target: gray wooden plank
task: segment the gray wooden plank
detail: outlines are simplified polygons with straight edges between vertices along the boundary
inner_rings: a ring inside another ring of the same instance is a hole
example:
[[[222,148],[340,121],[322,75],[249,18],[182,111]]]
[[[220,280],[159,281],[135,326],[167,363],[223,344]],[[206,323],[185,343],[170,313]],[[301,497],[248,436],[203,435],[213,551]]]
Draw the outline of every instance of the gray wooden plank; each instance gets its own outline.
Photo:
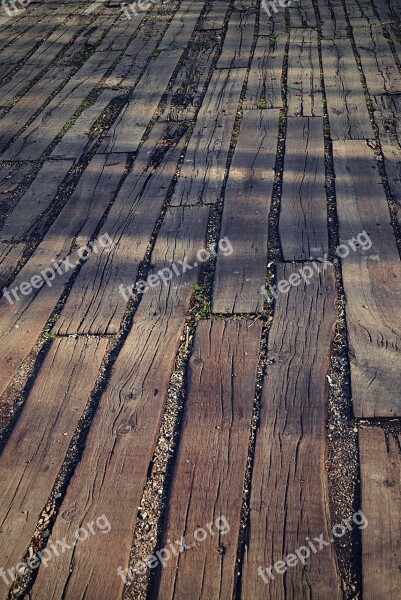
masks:
[[[175,190],[171,202],[175,206],[183,205],[212,204],[218,201],[220,197],[234,125],[237,113],[240,96],[247,69],[221,69],[215,71],[210,82],[196,121],[188,146]]]
[[[107,346],[107,340],[93,338],[59,339],[54,341],[37,375],[32,389],[24,405],[23,410],[0,457],[0,471],[2,483],[2,494],[0,506],[0,563],[4,569],[13,569],[23,558],[30,544],[39,516],[47,501],[66,454],[67,450],[96,381]],[[7,587],[4,578],[0,578],[0,598],[6,598]],[[11,586],[11,577],[6,575]]]
[[[169,496],[165,530],[160,546],[166,548],[168,541],[183,538],[194,547],[167,562],[160,575],[159,587],[155,598],[177,600],[185,598],[230,598],[234,596],[237,549],[241,528],[242,493],[246,468],[250,425],[252,418],[252,399],[254,395],[261,333],[261,322],[212,320],[199,322],[195,335],[194,347],[189,366],[188,389],[177,457]],[[214,526],[202,544],[193,541],[196,530],[211,522]],[[214,525],[220,518],[222,532]]]
[[[205,2],[201,0],[183,0],[181,3],[179,8],[176,12],[166,33],[158,46],[158,50],[164,50],[185,49],[192,35],[204,6],[205,6]]]
[[[401,95],[395,95],[385,94],[374,98],[376,108],[374,118],[379,130],[379,136],[384,159],[384,164],[391,193],[397,203],[401,206],[401,123],[399,117],[401,113]]]
[[[313,4],[312,0],[299,0],[290,4],[288,2],[288,10],[291,28],[310,28],[316,26],[316,18]]]
[[[230,68],[247,67],[251,57],[251,49],[255,28],[256,12],[247,10],[234,10],[229,21],[227,31],[225,36],[221,53],[216,68]]]
[[[308,260],[312,258],[323,258],[328,251],[328,230],[327,203],[325,189],[325,176],[323,122],[321,118],[300,117],[296,118],[288,118],[287,129],[286,151],[284,165],[279,231],[284,261],[297,260]]]
[[[340,573],[337,566],[334,545],[330,543],[319,552],[312,553],[306,541],[322,535],[325,542],[331,539],[327,475],[323,467],[326,449],[325,432],[325,414],[328,394],[326,376],[336,320],[336,293],[333,267],[329,266],[326,270],[290,289],[289,294],[278,294],[268,342],[268,365],[263,384],[260,423],[257,433],[251,487],[249,527],[246,542],[242,573],[242,598],[263,599],[293,598],[308,600],[315,598],[339,600],[343,598]],[[287,280],[298,273],[299,267],[286,264],[278,267],[276,280]],[[310,556],[302,549],[305,564],[293,559],[290,569],[285,562],[286,555],[295,553],[301,546],[310,551]],[[276,563],[280,570],[280,574],[272,567]]]
[[[52,530],[53,539],[69,538],[83,520],[90,521],[104,513],[109,519],[111,528],[107,536],[93,536],[50,563],[46,569],[41,569],[32,591],[33,600],[64,596],[65,600],[76,600],[88,592],[92,598],[108,598],[121,597],[124,583],[116,571],[119,566],[126,568],[128,564],[134,527],[162,417],[169,380],[172,372],[195,282],[199,274],[199,266],[171,282],[170,286],[159,286],[152,288],[144,295],[136,313],[132,328],[117,358],[90,429],[84,453],[69,486],[59,515]],[[197,250],[204,245],[208,215],[207,207],[186,207],[169,210],[158,237],[151,259],[157,270],[168,267],[171,262],[186,257],[189,263],[195,263]],[[107,557],[107,570],[99,556]],[[72,511],[67,509],[72,506],[76,508]]]
[[[202,29],[211,30],[222,30],[226,16],[229,8],[229,6],[225,0],[214,0],[208,7],[202,21]]]
[[[213,297],[213,311],[220,313],[252,313],[262,310],[264,298],[260,291],[266,278],[269,214],[273,187],[278,135],[279,110],[262,111],[245,111],[237,144],[230,169],[225,195],[220,238],[228,238],[233,249],[232,254],[228,255],[219,252],[217,257]]]
[[[286,33],[279,33],[277,38],[274,42],[271,37],[259,37],[256,46],[249,73],[246,92],[243,106],[247,109],[266,108],[282,108],[283,106],[281,91],[281,81],[283,69],[283,64],[286,42]]]
[[[401,368],[401,358],[400,343],[401,263],[391,223],[386,199],[373,152],[364,141],[348,141],[333,143],[340,241],[344,243],[355,238],[360,232],[367,232],[369,238],[364,237],[365,252],[360,242],[358,251],[350,251],[342,266],[344,286],[347,301],[346,312],[351,372],[351,386],[355,416],[360,417],[388,417],[401,416],[401,401],[399,379]],[[369,250],[369,239],[372,245]]]
[[[26,244],[11,244],[0,242],[0,290],[4,287],[7,281],[10,277],[14,271],[22,254]]]
[[[292,29],[290,35],[290,42],[288,62],[287,92],[288,112],[288,116],[323,116],[323,110],[321,86],[321,80],[317,34],[314,30],[308,29]]]
[[[385,432],[376,428],[360,428],[359,433],[359,447],[361,467],[361,485],[363,522],[362,535],[362,567],[364,599],[369,600],[392,600],[398,596],[401,588],[401,572],[399,564],[399,554],[401,546],[401,531],[399,513],[401,501],[401,469],[399,444],[390,433],[387,446]]]

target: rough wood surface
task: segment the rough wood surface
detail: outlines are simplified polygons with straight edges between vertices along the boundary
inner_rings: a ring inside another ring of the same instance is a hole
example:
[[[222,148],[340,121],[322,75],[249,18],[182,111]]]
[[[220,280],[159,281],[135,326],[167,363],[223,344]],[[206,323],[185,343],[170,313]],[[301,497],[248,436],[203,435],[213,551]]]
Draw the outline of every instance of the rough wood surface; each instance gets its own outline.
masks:
[[[262,37],[258,38],[249,74],[244,102],[244,108],[250,109],[261,108],[282,108],[283,104],[281,92],[281,82],[283,67],[283,60],[286,43],[286,37],[285,33],[280,33],[275,41],[268,37]]]
[[[342,271],[347,303],[346,312],[351,370],[351,386],[355,414],[359,417],[388,417],[401,416],[401,408],[399,378],[401,370],[400,325],[401,279],[401,263],[391,223],[386,199],[373,152],[364,141],[334,142],[334,167],[335,171],[340,242],[345,243],[364,231],[368,233],[372,246],[368,248],[368,238],[364,237],[357,251],[350,250],[348,256],[343,259]]]
[[[288,93],[288,116],[309,116],[311,117],[323,115],[323,109],[321,87],[321,80],[317,34],[315,31],[308,29],[304,30],[296,29],[292,29],[290,36],[290,44],[289,49],[287,87]]]
[[[279,232],[284,260],[308,260],[312,258],[323,258],[328,249],[327,206],[325,190],[324,145],[323,132],[323,122],[321,118],[288,118],[286,151],[284,166]]]
[[[401,500],[401,477],[400,436],[397,441],[390,433],[387,443],[384,431],[376,428],[360,428],[359,433],[359,447],[361,466],[361,481],[362,511],[368,525],[362,529],[362,559],[364,600],[392,600],[398,595],[401,588],[401,574],[399,557],[401,545],[401,529],[399,515]]]
[[[401,95],[394,95],[385,94],[380,96],[375,96],[375,121],[378,127],[381,147],[384,157],[384,164],[391,193],[396,202],[401,206],[401,123],[399,117],[401,113]]]
[[[74,548],[74,553],[66,552],[40,571],[32,592],[33,599],[62,596],[67,600],[76,600],[84,589],[89,589],[93,598],[112,598],[122,596],[123,583],[117,572],[118,566],[127,567],[135,522],[158,432],[168,385],[191,297],[194,284],[199,273],[199,267],[186,272],[183,276],[172,281],[170,287],[158,286],[145,293],[136,315],[133,326],[118,357],[91,427],[83,456],[67,491],[66,497],[52,532],[53,539],[68,538],[83,521],[90,521],[103,514],[110,520],[111,529],[107,536],[93,536]],[[170,210],[161,230],[152,257],[156,271],[170,265],[170,261],[186,258],[191,265],[195,262],[198,249],[204,245],[208,213],[207,207],[187,207]],[[107,558],[107,569],[100,557]]]
[[[152,233],[159,218],[182,151],[184,139],[180,130],[160,124],[155,126],[149,138],[141,148],[132,171],[125,180],[99,234],[108,234],[115,243],[112,249],[100,249],[83,267],[64,308],[55,326],[55,331],[62,334],[85,333],[118,333],[130,293],[126,288],[135,284],[139,267],[144,258],[150,242]],[[120,285],[124,286],[125,298],[120,292]],[[166,141],[175,134],[168,147]]]
[[[6,283],[13,273],[16,268],[24,250],[26,244],[12,244],[0,242],[0,290],[3,289]]]
[[[39,516],[47,501],[71,440],[98,376],[102,360],[106,350],[107,340],[93,338],[59,339],[54,341],[36,378],[35,383],[26,401],[17,423],[0,457],[0,475],[2,483],[2,493],[0,507],[0,565],[6,569],[14,567],[22,560],[29,546]],[[6,586],[4,580],[0,578],[0,597],[4,599]]]
[[[175,13],[170,25],[166,33],[158,47],[158,50],[165,50],[184,49],[191,37],[199,17],[205,5],[205,2],[201,0],[184,0],[180,5],[179,10]]]
[[[199,323],[196,331],[194,347],[189,367],[188,390],[177,458],[168,503],[169,507],[161,547],[165,547],[168,540],[179,539],[183,536],[192,547],[167,563],[160,576],[160,584],[156,598],[160,599],[205,598],[230,598],[234,592],[236,557],[240,528],[243,484],[246,467],[250,425],[252,418],[252,399],[255,392],[256,376],[261,330],[261,322],[213,320]],[[209,533],[202,543],[193,542],[197,528],[205,526],[213,521],[213,536]],[[224,534],[214,525],[220,516],[226,521],[218,521]],[[205,472],[213,475],[205,480]]]
[[[202,28],[208,30],[221,30],[223,26],[229,7],[226,0],[214,0],[212,4],[209,5],[204,16],[202,23]]]
[[[322,42],[322,53],[324,80],[327,100],[327,104],[330,126],[330,134],[332,139],[363,139],[373,138],[373,132],[358,69],[354,57],[350,40],[340,38],[327,42]]]
[[[316,26],[316,18],[313,4],[312,0],[297,0],[299,1],[289,4],[288,2],[288,9],[289,17],[291,28],[310,28]]]
[[[219,200],[224,177],[234,124],[237,113],[240,96],[246,72],[246,69],[222,69],[215,71],[210,82],[197,119],[185,156],[178,181],[172,199],[172,205],[178,206],[183,205],[212,204]]]
[[[42,270],[53,266],[52,259],[59,263],[68,256],[73,266],[79,261],[78,249],[85,246],[92,236],[99,222],[112,199],[125,169],[126,157],[114,158],[95,156],[85,171],[70,199],[32,256],[19,273],[11,287],[19,286],[25,282],[30,282],[32,277],[39,274]],[[56,276],[50,282],[51,286],[45,286],[33,290],[31,294],[23,295],[19,291],[19,300],[11,306],[5,297],[0,300],[0,338],[1,342],[0,365],[2,376],[0,383],[0,395],[4,391],[23,360],[32,349],[46,322],[57,303],[72,273],[71,267],[67,266],[67,270]]]
[[[221,54],[217,63],[217,68],[230,68],[247,67],[251,56],[251,48],[254,34],[256,15],[255,11],[243,10],[234,10],[229,21],[227,31],[225,36]]]
[[[213,311],[220,313],[252,313],[263,309],[264,296],[260,292],[265,282],[267,263],[268,223],[273,186],[278,134],[279,110],[245,111],[237,144],[230,169],[225,197],[220,238],[228,237],[233,250],[231,255],[219,253],[217,257],[213,298]]]
[[[337,568],[333,544],[316,553],[312,553],[305,566],[299,562],[281,574],[273,570],[271,579],[264,570],[306,544],[306,539],[317,537],[322,533],[325,540],[331,539],[327,475],[324,469],[325,451],[325,415],[327,398],[326,375],[329,364],[329,355],[336,317],[335,303],[336,295],[333,268],[329,265],[325,271],[312,277],[308,286],[302,279],[300,285],[292,287],[287,294],[279,294],[268,342],[268,366],[263,385],[260,424],[257,432],[251,488],[250,513],[250,525],[246,544],[242,577],[242,598],[282,600],[294,597],[298,599],[329,598],[338,600],[342,597],[340,576]],[[298,272],[298,268],[288,265],[280,265],[277,271],[277,280],[286,279]],[[264,579],[257,573],[260,565],[263,570]]]

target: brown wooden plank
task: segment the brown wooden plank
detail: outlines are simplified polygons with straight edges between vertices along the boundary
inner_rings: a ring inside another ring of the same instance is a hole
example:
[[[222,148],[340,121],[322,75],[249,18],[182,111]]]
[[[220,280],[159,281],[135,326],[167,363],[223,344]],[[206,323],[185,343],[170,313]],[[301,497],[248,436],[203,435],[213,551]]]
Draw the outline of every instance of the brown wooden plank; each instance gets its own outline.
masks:
[[[350,40],[340,38],[328,42],[322,41],[322,54],[324,78],[330,126],[330,134],[333,139],[365,139],[373,137],[373,133],[358,69],[355,60]]]
[[[388,93],[397,93],[401,92],[401,76],[393,56],[389,45],[383,34],[383,31],[380,24],[377,26],[367,26],[363,28],[355,28],[353,33],[358,53],[361,59],[362,66],[368,89],[371,95],[376,95]]]
[[[258,38],[249,74],[244,102],[244,108],[250,109],[263,108],[282,108],[283,106],[281,91],[281,81],[286,41],[286,33],[279,33],[275,42],[269,37],[262,37]]]
[[[14,271],[22,254],[26,244],[11,244],[0,242],[0,291],[4,287],[7,281],[10,277]]]
[[[365,231],[369,234],[372,247],[365,251],[351,251],[343,261],[343,279],[347,301],[346,312],[350,354],[352,396],[355,414],[359,417],[380,417],[401,416],[399,376],[401,369],[401,357],[400,342],[401,263],[390,220],[387,203],[374,155],[365,142],[350,141],[333,144],[340,240],[343,244]]]
[[[28,237],[39,228],[43,227],[48,217],[48,212],[57,193],[58,188],[73,165],[73,160],[68,160],[64,161],[49,161],[45,163],[26,192],[21,198],[11,214],[6,220],[0,231],[0,240],[9,242],[21,240]]]
[[[83,66],[68,82],[46,107],[10,147],[2,157],[7,160],[34,160],[39,158],[74,113],[93,89],[97,85],[119,55],[114,52],[104,54],[99,52],[92,55]]]
[[[256,12],[249,10],[234,10],[228,24],[228,28],[225,36],[221,54],[216,66],[219,68],[229,68],[248,67],[251,56],[251,48],[254,34],[256,17]]]
[[[283,178],[281,209],[279,224],[279,230],[284,260],[308,260],[312,257],[316,258],[323,257],[328,251],[327,205],[325,190],[325,174],[324,153],[323,122],[321,118],[300,117],[288,119],[286,149]]]
[[[35,380],[34,385],[24,405],[22,413],[0,457],[0,474],[2,482],[2,495],[0,507],[0,564],[5,569],[14,568],[22,559],[28,548],[39,516],[46,503],[63,462],[67,450],[100,371],[101,363],[106,351],[107,340],[93,338],[63,338],[54,341]],[[0,579],[0,597],[4,599],[6,587],[4,579]]]
[[[0,168],[0,195],[1,201],[0,218],[2,223],[8,214],[14,207],[17,201],[15,193],[22,184],[34,167],[32,164],[26,163],[4,163]]]
[[[94,233],[99,222],[112,199],[125,169],[126,156],[115,158],[96,155],[86,169],[70,199],[30,259],[19,273],[10,289],[24,282],[29,282],[34,275],[38,275],[42,270],[53,266],[52,259],[60,262],[68,256],[72,264],[76,264],[79,258],[77,254],[78,249],[85,246]],[[0,367],[2,374],[0,382],[0,396],[10,382],[21,361],[29,354],[72,274],[72,270],[69,266],[67,272],[56,276],[51,282],[51,287],[45,286],[34,290],[30,295],[22,295],[19,291],[19,301],[15,300],[12,307],[4,297],[0,301],[0,337],[2,341],[0,353]]]
[[[290,45],[289,50],[287,88],[288,116],[309,116],[311,117],[323,115],[323,109],[321,87],[321,80],[317,34],[314,30],[306,29],[292,29],[290,35]]]
[[[309,278],[309,285],[302,280],[300,285],[292,287],[287,294],[279,294],[268,342],[268,366],[263,385],[260,422],[256,437],[250,504],[250,526],[246,544],[242,577],[242,598],[274,600],[294,597],[307,600],[314,598],[339,600],[343,597],[333,544],[316,553],[312,553],[305,566],[300,563],[284,568],[282,575],[273,570],[270,577],[265,570],[302,546],[307,546],[306,540],[323,535],[324,540],[331,540],[327,475],[324,469],[325,451],[325,416],[327,396],[326,374],[329,366],[329,356],[336,318],[335,302],[336,298],[334,272],[331,265],[324,271]],[[285,280],[298,273],[299,266],[287,265],[278,266],[277,280]]]
[[[268,223],[273,186],[278,134],[279,110],[262,111],[245,111],[237,144],[230,169],[226,189],[220,237],[229,239],[233,249],[232,255],[218,254],[217,258],[213,298],[213,311],[221,313],[251,313],[262,310],[264,298],[260,291],[265,282],[267,262]]]
[[[159,124],[154,127],[149,138],[141,148],[132,171],[127,177],[103,225],[99,235],[107,233],[116,243],[111,251],[107,248],[99,250],[83,267],[76,281],[65,306],[55,326],[55,331],[62,334],[83,333],[118,333],[130,294],[126,288],[135,284],[139,266],[144,259],[153,231],[158,220],[170,186],[174,177],[179,159],[186,139],[173,127]],[[166,139],[175,135],[176,139],[167,145]],[[125,298],[120,292],[120,285],[124,286]],[[154,164],[155,156],[158,162]]]
[[[392,600],[398,596],[401,588],[401,572],[399,559],[401,544],[401,530],[399,514],[401,502],[401,466],[399,444],[390,433],[387,446],[384,432],[378,428],[360,428],[359,433],[359,445],[361,468],[361,479],[362,511],[367,523],[362,529],[362,565],[364,600]]]
[[[381,146],[385,161],[384,163],[390,189],[392,196],[401,207],[401,123],[399,116],[401,113],[401,95],[394,95],[386,94],[374,97],[376,110],[375,113],[375,121],[378,127]]]
[[[176,206],[183,205],[212,204],[218,201],[220,197],[237,110],[245,75],[246,69],[224,69],[215,71],[210,82],[195,124],[171,203]]]
[[[194,349],[190,360],[188,390],[177,458],[169,497],[165,531],[161,546],[167,546],[167,540],[185,539],[191,545],[197,528],[223,517],[228,525],[223,536],[216,527],[206,539],[169,561],[162,570],[157,597],[161,599],[202,598],[231,598],[234,594],[236,559],[241,517],[243,483],[246,467],[252,409],[261,333],[261,322],[212,320],[199,322],[195,336]]]
[[[111,531],[105,536],[93,536],[70,552],[66,552],[46,568],[40,570],[31,594],[34,599],[64,596],[65,600],[75,600],[87,594],[93,598],[113,598],[122,596],[123,582],[117,573],[118,566],[127,568],[134,527],[158,433],[168,385],[175,361],[175,355],[179,345],[194,284],[199,274],[199,267],[188,271],[180,278],[171,281],[171,285],[152,288],[144,295],[135,317],[133,326],[117,359],[92,424],[84,453],[68,489],[64,503],[52,531],[52,539],[68,538],[82,521],[87,522],[105,513],[111,524]],[[199,246],[203,248],[208,216],[207,207],[169,209],[151,258],[156,270],[169,266],[171,260],[181,260],[184,256],[193,265]]]

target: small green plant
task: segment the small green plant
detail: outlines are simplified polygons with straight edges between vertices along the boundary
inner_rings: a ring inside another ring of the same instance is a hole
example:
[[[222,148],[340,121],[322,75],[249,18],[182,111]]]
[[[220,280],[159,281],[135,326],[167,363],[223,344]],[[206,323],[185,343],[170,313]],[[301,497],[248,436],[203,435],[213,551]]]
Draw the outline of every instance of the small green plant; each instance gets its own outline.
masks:
[[[205,319],[209,318],[211,313],[210,302],[205,293],[202,287],[197,282],[194,286],[194,290],[193,297],[197,305],[196,310],[195,318],[195,322]]]
[[[156,48],[155,48],[150,55],[151,58],[156,58],[160,55],[161,51],[162,50],[160,50]]]

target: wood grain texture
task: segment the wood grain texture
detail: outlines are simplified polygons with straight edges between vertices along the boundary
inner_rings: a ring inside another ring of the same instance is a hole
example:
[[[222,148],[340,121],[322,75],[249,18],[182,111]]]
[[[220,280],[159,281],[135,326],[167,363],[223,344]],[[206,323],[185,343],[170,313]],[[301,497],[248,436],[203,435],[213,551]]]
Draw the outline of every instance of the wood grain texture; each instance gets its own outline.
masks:
[[[236,557],[240,526],[243,487],[252,414],[261,331],[261,322],[212,320],[200,322],[197,327],[193,351],[189,366],[188,390],[178,451],[169,498],[165,530],[160,547],[165,547],[168,540],[184,538],[192,547],[168,562],[160,575],[159,589],[155,595],[159,600],[190,598],[232,598],[234,591]],[[202,543],[193,542],[197,528],[205,526],[213,521],[212,531]],[[219,516],[223,519],[220,533],[215,523]]]
[[[285,33],[280,33],[274,43],[270,37],[259,37],[256,46],[249,73],[246,92],[243,106],[247,109],[266,108],[282,108],[283,104],[281,92],[281,81],[283,69],[283,61],[286,42],[286,37]]]
[[[160,216],[171,183],[174,177],[179,159],[183,149],[185,137],[175,126],[158,124],[154,127],[150,136],[141,148],[131,173],[127,176],[98,235],[108,234],[114,242],[113,248],[103,248],[84,265],[72,289],[71,293],[55,326],[54,331],[60,334],[87,333],[118,333],[130,293],[126,288],[135,284],[140,264],[144,259],[151,239],[152,233]],[[120,285],[124,286],[125,298],[120,291]]]
[[[399,117],[401,110],[401,95],[392,94],[383,94],[374,98],[375,102],[375,121],[379,130],[379,136],[384,159],[384,164],[391,193],[396,202],[401,206],[401,123]]]
[[[3,568],[15,567],[22,559],[28,548],[40,514],[47,501],[76,428],[95,384],[106,349],[107,340],[92,338],[64,339],[53,342],[36,378],[34,385],[25,403],[16,425],[0,457],[0,475],[2,483],[2,494],[0,506],[0,563]],[[6,586],[4,580],[0,578],[0,598],[5,598]]]
[[[284,600],[290,598],[310,600],[314,598],[340,600],[342,596],[340,577],[336,563],[334,548],[331,544],[318,553],[312,553],[305,567],[299,562],[280,575],[274,570],[270,579],[265,569],[307,544],[306,539],[317,537],[322,533],[325,540],[331,539],[327,476],[324,469],[325,451],[325,415],[327,398],[326,375],[329,365],[329,356],[336,318],[335,302],[336,296],[333,267],[329,266],[325,270],[311,278],[309,285],[303,282],[286,293],[278,295],[268,342],[268,366],[263,385],[260,424],[257,432],[251,490],[249,531],[246,544],[242,576],[242,597],[258,600]],[[299,266],[280,265],[277,271],[277,280],[287,279],[298,272]],[[258,572],[258,566],[262,567],[264,580]]]
[[[209,30],[222,30],[224,23],[229,7],[229,6],[225,0],[214,0],[212,4],[209,5],[206,11],[201,25],[202,29]]]
[[[367,108],[360,76],[354,56],[350,40],[339,38],[332,41],[322,43],[322,53],[323,69],[331,138],[335,140],[373,138],[373,133]]]
[[[302,29],[314,27],[316,26],[316,18],[313,4],[312,0],[299,0],[295,3],[296,2],[290,3],[292,4],[287,3],[290,22],[291,28],[302,28]]]
[[[325,189],[325,177],[323,123],[322,118],[288,118],[286,149],[283,178],[279,232],[284,260],[308,260],[312,258],[323,258],[328,251],[327,203]]]
[[[201,0],[183,0],[180,5],[179,9],[175,13],[170,25],[167,31],[158,47],[158,50],[164,50],[185,49],[191,37],[204,6],[205,6],[205,2]]]
[[[38,247],[14,280],[12,288],[18,287],[25,282],[30,282],[32,277],[39,274],[43,270],[53,266],[52,259],[59,263],[69,256],[71,265],[75,266],[79,260],[78,249],[85,246],[93,235],[99,222],[112,199],[125,169],[126,155],[117,159],[112,157],[96,156],[87,167],[74,192]],[[0,382],[0,396],[6,388],[23,360],[31,351],[47,320],[50,316],[72,274],[72,268],[69,264],[61,269],[62,274],[55,274],[54,279],[50,281],[51,286],[45,285],[24,296],[19,290],[19,299],[11,307],[5,297],[0,300],[0,367],[2,374]]]
[[[320,0],[318,6],[320,15],[322,39],[326,40],[331,39],[344,38],[348,38],[348,25],[342,3],[334,0]]]
[[[323,116],[323,111],[321,84],[321,80],[317,34],[314,30],[306,29],[292,29],[290,35],[290,40],[288,64],[287,92],[288,112],[288,116]]]
[[[73,165],[73,161],[67,160],[54,162],[50,161],[45,163],[28,189],[22,197],[10,215],[5,221],[3,226],[0,231],[0,240],[10,242],[15,241],[19,241],[30,236],[35,231],[44,227],[53,201],[56,196],[58,188]]]
[[[111,531],[105,536],[93,536],[74,548],[74,552],[66,552],[40,571],[32,592],[33,599],[63,597],[67,600],[76,600],[88,593],[91,598],[110,598],[121,597],[124,583],[117,573],[118,566],[127,567],[135,522],[159,430],[166,394],[194,285],[199,273],[199,267],[188,271],[168,286],[158,286],[151,289],[144,295],[135,317],[133,326],[116,361],[90,430],[84,453],[69,487],[59,515],[52,531],[53,539],[69,538],[82,521],[90,521],[105,513],[111,524]],[[170,209],[160,232],[152,257],[156,270],[169,266],[171,261],[187,258],[189,264],[195,263],[197,250],[204,245],[208,215],[207,207]]]
[[[349,250],[349,255],[343,259],[342,271],[347,303],[346,310],[351,371],[351,385],[355,415],[359,417],[388,417],[401,416],[401,401],[399,381],[401,366],[401,349],[400,345],[401,263],[392,228],[386,199],[373,152],[365,142],[350,141],[333,144],[340,242],[345,243],[365,231],[369,236],[372,245],[369,249],[369,239],[364,236],[356,251]]]
[[[251,48],[254,34],[256,17],[256,12],[248,10],[234,10],[229,20],[228,27],[220,56],[216,66],[218,68],[230,68],[247,67],[251,57]]]
[[[266,280],[268,233],[268,223],[273,186],[278,134],[279,110],[254,110],[244,112],[240,133],[230,169],[225,195],[220,238],[228,238],[232,247],[232,255],[218,253],[214,283],[213,302],[213,311],[221,313],[252,313],[262,310],[264,298],[260,291]]]
[[[219,200],[221,192],[233,130],[246,69],[222,69],[215,71],[210,82],[195,124],[188,146],[175,190],[171,202],[173,206],[204,204],[213,204]]]
[[[387,446],[385,432],[376,428],[360,428],[359,433],[359,450],[361,465],[361,483],[362,509],[365,519],[362,525],[368,524],[362,529],[362,561],[364,600],[392,600],[398,596],[401,585],[400,552],[401,548],[401,529],[399,515],[401,500],[401,476],[400,435],[398,441],[390,434]]]
[[[19,260],[22,256],[26,244],[16,244],[6,243],[0,242],[0,290],[3,289],[6,283],[13,273],[17,266]]]

